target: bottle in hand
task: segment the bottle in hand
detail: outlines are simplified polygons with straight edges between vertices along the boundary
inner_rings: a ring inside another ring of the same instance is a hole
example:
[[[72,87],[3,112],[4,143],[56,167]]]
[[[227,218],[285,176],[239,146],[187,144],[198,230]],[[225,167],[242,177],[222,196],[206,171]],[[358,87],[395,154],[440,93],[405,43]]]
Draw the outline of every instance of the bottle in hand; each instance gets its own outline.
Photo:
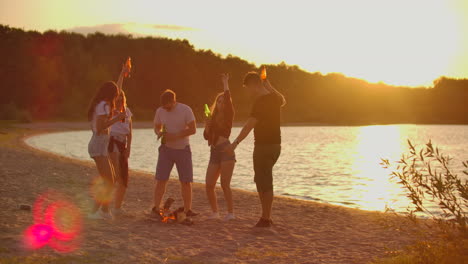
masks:
[[[262,69],[261,74],[261,78],[262,80],[266,80],[267,79],[267,75],[266,68],[265,65]]]
[[[125,75],[126,79],[128,77],[130,77],[131,65],[131,59],[132,58],[128,57],[125,64],[127,69],[126,73],[125,71]]]
[[[126,111],[125,107],[123,105],[121,109],[120,108],[120,113],[125,113]],[[122,120],[121,118],[121,122],[124,123],[125,123],[126,119],[126,118],[125,116]]]
[[[159,139],[157,140],[161,139],[161,144],[165,144],[166,142],[165,135],[167,132],[166,126],[164,125],[162,125],[161,133],[160,134],[157,139]]]
[[[207,118],[211,118],[211,112],[207,104],[205,104],[204,107],[204,111],[205,115]]]

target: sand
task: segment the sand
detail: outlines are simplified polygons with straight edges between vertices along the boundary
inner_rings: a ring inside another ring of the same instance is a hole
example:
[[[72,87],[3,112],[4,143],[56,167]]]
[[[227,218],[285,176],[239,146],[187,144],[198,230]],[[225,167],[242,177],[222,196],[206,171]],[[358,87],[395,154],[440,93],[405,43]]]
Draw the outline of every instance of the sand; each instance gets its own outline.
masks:
[[[42,129],[30,129],[3,129],[0,138],[0,214],[0,263],[366,263],[384,256],[387,251],[398,249],[414,241],[409,233],[384,226],[389,222],[401,220],[379,212],[371,212],[314,202],[280,197],[275,198],[273,210],[274,228],[261,229],[253,227],[259,217],[260,209],[258,199],[255,193],[234,189],[234,202],[237,219],[229,222],[206,219],[209,209],[203,184],[194,183],[193,188],[193,208],[202,215],[194,218],[194,226],[158,223],[148,220],[145,214],[152,206],[153,175],[131,171],[129,187],[124,206],[129,215],[112,221],[100,221],[84,219],[79,248],[74,252],[63,254],[46,247],[35,251],[26,250],[22,245],[22,233],[33,221],[31,212],[19,210],[18,204],[33,204],[36,197],[50,189],[61,192],[78,206],[84,217],[90,206],[89,188],[91,180],[97,173],[92,163],[77,161],[32,149],[23,143],[23,137],[44,131]],[[179,183],[172,179],[168,185],[166,197],[170,196],[176,199],[174,207],[181,206]],[[218,186],[218,196],[221,214],[226,214],[222,192]],[[64,127],[59,124],[40,127],[47,130],[64,128],[79,129],[79,126]]]

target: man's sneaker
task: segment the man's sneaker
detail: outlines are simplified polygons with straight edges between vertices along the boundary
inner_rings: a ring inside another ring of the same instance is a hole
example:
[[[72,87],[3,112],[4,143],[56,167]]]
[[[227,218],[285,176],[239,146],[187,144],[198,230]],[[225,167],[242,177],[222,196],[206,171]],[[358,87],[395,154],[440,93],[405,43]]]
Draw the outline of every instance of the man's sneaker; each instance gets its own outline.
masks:
[[[88,219],[95,220],[100,220],[105,219],[102,216],[101,211],[99,210],[93,213],[89,213],[87,217]]]
[[[220,217],[218,212],[212,212],[208,217],[209,220],[213,220],[221,218]]]
[[[150,218],[154,219],[155,220],[162,221],[162,217],[160,213],[160,210],[155,208],[154,206],[151,210],[150,215],[149,213]]]
[[[194,217],[199,215],[199,213],[196,213],[191,210],[189,210],[186,212],[186,216],[189,217]]]
[[[259,227],[266,228],[270,227],[274,224],[273,223],[270,219],[266,219],[260,218],[260,219],[255,226],[255,227]]]
[[[235,215],[233,213],[229,213],[224,217],[224,221],[228,221],[236,219]]]

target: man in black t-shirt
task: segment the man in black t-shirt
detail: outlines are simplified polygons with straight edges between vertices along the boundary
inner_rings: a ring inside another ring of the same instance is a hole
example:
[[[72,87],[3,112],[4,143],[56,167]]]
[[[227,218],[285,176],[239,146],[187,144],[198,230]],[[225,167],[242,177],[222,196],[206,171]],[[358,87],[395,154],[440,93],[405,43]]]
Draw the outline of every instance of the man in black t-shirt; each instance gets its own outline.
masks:
[[[273,199],[273,168],[280,155],[281,147],[280,114],[281,109],[286,103],[284,96],[271,86],[268,80],[262,80],[257,72],[249,72],[244,79],[244,87],[255,96],[255,99],[249,119],[234,142],[225,149],[225,151],[232,152],[248,135],[253,128],[254,130],[255,145],[254,148],[253,159],[255,175],[254,178],[262,207],[262,215],[255,227],[270,227],[272,224],[271,215],[271,211]]]

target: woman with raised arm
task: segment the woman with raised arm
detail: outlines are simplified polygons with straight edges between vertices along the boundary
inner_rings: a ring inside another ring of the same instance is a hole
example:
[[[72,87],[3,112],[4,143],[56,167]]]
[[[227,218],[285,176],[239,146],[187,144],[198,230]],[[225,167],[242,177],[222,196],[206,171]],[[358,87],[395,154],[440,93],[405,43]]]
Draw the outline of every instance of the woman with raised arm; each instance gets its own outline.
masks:
[[[221,186],[223,190],[228,212],[224,218],[226,221],[234,219],[232,193],[230,184],[234,169],[236,160],[234,152],[227,153],[223,151],[226,146],[230,145],[229,137],[230,137],[234,116],[234,110],[228,83],[229,79],[229,74],[222,74],[222,80],[224,91],[223,93],[218,94],[211,108],[212,116],[206,120],[204,134],[204,138],[208,141],[208,145],[211,147],[210,154],[210,159],[206,174],[206,192],[212,211],[209,219],[219,219],[219,214],[215,189],[218,178],[221,177]]]
[[[115,107],[115,101],[119,93],[117,85],[113,82],[105,82],[99,89],[91,101],[88,111],[88,120],[90,121],[93,134],[88,146],[88,151],[91,158],[95,161],[100,177],[93,187],[95,191],[95,203],[93,208],[88,217],[91,219],[112,219],[112,215],[109,210],[109,205],[112,195],[114,180],[114,172],[108,154],[108,149],[110,137],[109,132],[109,127],[114,124],[126,118],[126,112],[121,112],[113,116],[113,112]]]
[[[116,122],[110,127],[110,132],[109,154],[115,173],[116,188],[113,212],[114,217],[123,215],[122,204],[128,185],[128,160],[131,151],[132,135],[132,113],[128,107],[125,94],[122,87],[124,76],[128,76],[130,70],[126,64],[124,64],[117,83],[120,92],[117,98],[114,113],[115,115],[121,112],[125,112],[127,117],[123,122]]]

